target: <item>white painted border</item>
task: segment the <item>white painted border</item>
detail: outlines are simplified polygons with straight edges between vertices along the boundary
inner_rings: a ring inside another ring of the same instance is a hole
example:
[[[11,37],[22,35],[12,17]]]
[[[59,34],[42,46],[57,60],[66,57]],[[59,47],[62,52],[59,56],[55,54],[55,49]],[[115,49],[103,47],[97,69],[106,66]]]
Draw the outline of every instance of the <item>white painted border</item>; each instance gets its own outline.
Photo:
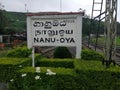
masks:
[[[82,42],[82,15],[78,14],[73,14],[75,15],[70,14],[72,15],[68,14],[70,15],[52,15],[54,16],[50,15],[38,16],[28,16],[27,19],[27,40],[28,48],[33,48],[34,46],[33,47],[33,42],[32,27],[32,23],[31,25],[32,19],[37,18],[42,19],[46,18],[44,19],[53,18],[59,18],[57,17],[62,18],[76,18],[77,19],[76,30],[77,34],[76,32],[76,42],[77,40],[76,45],[76,58],[79,59],[81,58]],[[69,44],[68,46],[70,46]]]

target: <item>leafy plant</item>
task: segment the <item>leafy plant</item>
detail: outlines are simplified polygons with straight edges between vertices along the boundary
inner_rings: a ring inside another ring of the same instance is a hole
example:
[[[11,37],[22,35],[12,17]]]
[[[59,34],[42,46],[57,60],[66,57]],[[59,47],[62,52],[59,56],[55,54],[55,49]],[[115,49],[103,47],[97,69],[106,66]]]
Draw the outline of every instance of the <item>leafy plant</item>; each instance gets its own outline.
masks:
[[[103,55],[95,51],[88,49],[84,49],[82,52],[81,57],[82,55],[82,59],[87,60],[103,60]]]
[[[29,49],[26,48],[28,47],[18,47],[14,49],[9,51],[7,55],[9,57],[19,57],[24,58],[22,57],[27,57],[31,54],[31,50]]]
[[[20,70],[19,71],[14,77],[14,81],[12,82],[10,82],[10,90],[119,90],[120,88],[120,79],[119,81],[120,75],[119,77],[120,71],[120,67],[112,67],[111,65],[111,68],[107,69],[103,66],[102,65],[100,61],[94,61],[90,60],[92,61],[78,60],[74,60],[75,62],[75,67],[76,65],[78,66],[74,68],[76,69],[63,68],[59,68],[45,67],[41,67],[40,70],[41,71],[40,73],[36,73],[35,70],[35,68],[31,67],[26,67]],[[46,75],[46,70],[49,69],[54,72],[57,74],[55,75]],[[37,80],[35,78],[36,74],[37,75],[38,75],[42,78]],[[25,77],[21,77],[21,73],[22,75],[23,73],[27,73],[27,76]]]

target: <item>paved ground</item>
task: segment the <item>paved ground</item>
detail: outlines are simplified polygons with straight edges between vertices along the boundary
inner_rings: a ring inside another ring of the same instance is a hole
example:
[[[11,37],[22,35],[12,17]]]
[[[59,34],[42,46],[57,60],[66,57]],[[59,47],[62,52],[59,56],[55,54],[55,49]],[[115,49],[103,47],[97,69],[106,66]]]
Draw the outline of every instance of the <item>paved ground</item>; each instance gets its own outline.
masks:
[[[9,88],[8,83],[1,83],[0,81],[0,90],[9,90]]]

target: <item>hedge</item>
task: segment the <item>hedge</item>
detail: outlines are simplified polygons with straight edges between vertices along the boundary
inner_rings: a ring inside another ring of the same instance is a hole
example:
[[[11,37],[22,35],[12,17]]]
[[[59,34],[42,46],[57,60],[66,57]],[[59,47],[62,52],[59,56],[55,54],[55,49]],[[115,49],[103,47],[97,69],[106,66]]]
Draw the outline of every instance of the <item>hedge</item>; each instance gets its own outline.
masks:
[[[17,71],[25,66],[26,66],[29,64],[27,63],[31,61],[30,58],[13,58],[3,57],[5,58],[0,58],[0,73],[1,71],[0,76],[0,82],[8,82],[9,81],[11,77],[15,76]]]
[[[64,75],[63,74],[67,75],[71,75],[71,76],[75,74],[74,69],[67,68],[63,68],[59,67],[58,68],[50,67],[40,67],[40,71],[42,71],[40,73],[44,74],[48,71],[46,70],[49,69],[54,72],[60,75]],[[19,72],[23,73],[27,73],[25,72],[30,73],[35,73],[35,68],[31,67],[26,67],[22,69],[17,72],[21,73]]]
[[[28,49],[28,48],[24,46],[25,47],[18,47],[14,49],[9,51],[7,55],[9,57],[17,57],[22,58],[29,57],[31,53],[31,49]]]
[[[0,65],[0,82],[9,82],[9,81],[12,77],[16,75],[16,72],[18,69],[19,68],[13,65]]]
[[[74,70],[74,69],[58,68],[45,67],[41,67],[41,71],[40,73],[36,73],[35,70],[35,68],[27,67],[25,68],[24,68],[21,70],[19,72],[16,76],[15,78],[14,76],[14,81],[9,83],[10,85],[10,90],[69,90],[67,89],[71,88],[71,90],[74,90],[75,86],[72,78],[73,78],[75,73]],[[50,69],[51,71],[56,73],[56,75],[47,75],[45,74],[47,69]],[[38,75],[42,78],[38,80],[35,80],[35,76]],[[23,74],[26,73],[26,76],[25,77],[21,77],[22,73]],[[71,84],[71,83],[73,83],[72,87]]]
[[[14,80],[14,81],[10,83],[10,90],[75,90],[75,87],[74,82],[76,82],[72,80],[74,80],[73,77],[74,76],[66,75],[62,75],[48,76],[44,74],[40,74],[41,79],[37,80],[35,80],[35,78],[36,74],[34,73],[27,73],[27,76],[22,78],[21,75],[18,74]],[[37,75],[39,75],[38,73]]]
[[[106,68],[105,65],[104,67],[100,61],[86,61],[82,60],[80,61],[75,61],[75,66],[76,64],[75,68],[77,75],[76,79],[77,77],[76,83],[78,83],[78,85],[81,85],[77,87],[83,87],[84,90],[117,90],[115,89],[119,90],[120,88],[120,75],[119,77],[120,71],[120,67],[112,65],[111,64],[110,68]],[[81,64],[78,64],[79,63]],[[80,81],[77,81],[78,80]]]
[[[36,66],[45,67],[59,67],[70,68],[74,68],[74,59],[48,59],[42,58],[40,61],[40,58],[38,62],[37,60]]]
[[[28,62],[30,59],[31,58],[12,58],[8,57],[10,58],[6,57],[2,57],[4,58],[0,58],[0,65],[18,65],[22,63]]]
[[[93,50],[88,49],[84,49],[83,51],[82,49],[81,57],[82,59],[87,60],[98,60],[102,61],[104,58],[102,54]]]
[[[120,88],[120,67],[111,65],[110,68],[107,68],[102,65],[102,62],[98,61],[90,60],[91,61],[79,60],[74,60],[74,68],[69,69],[71,68],[55,67],[41,67],[41,71],[40,73],[36,73],[35,70],[35,68],[29,67],[20,67],[18,66],[24,64],[24,62],[29,61],[29,59],[21,58],[8,58],[8,62],[7,63],[7,58],[1,58],[0,61],[0,72],[3,72],[1,73],[0,74],[0,81],[9,83],[9,90],[119,90]],[[55,75],[46,75],[46,70],[49,69],[54,72],[57,74]],[[42,79],[35,80],[35,78],[38,74],[41,78]],[[24,77],[23,77],[20,75],[25,74],[26,72],[26,76]],[[6,62],[3,62],[4,61]]]
[[[40,73],[36,73],[35,70],[35,68],[27,67],[19,71],[19,72],[15,77],[13,82],[10,82],[10,90],[119,90],[120,88],[120,75],[119,77],[120,71],[120,67],[112,67],[108,69],[103,67],[101,68],[103,69],[95,68],[96,67],[100,67],[102,66],[99,61],[98,63],[97,66],[95,66],[97,62],[93,63],[94,62],[84,62],[83,60],[81,64],[80,62],[82,61],[76,61],[74,62],[81,65],[81,67],[79,68],[75,67],[75,69],[57,68],[41,67],[41,71]],[[56,72],[56,75],[46,75],[45,73],[48,68],[54,72]],[[38,80],[35,80],[35,76],[38,75],[42,78]],[[85,63],[89,63],[91,67],[87,66],[84,70]],[[27,74],[26,77],[21,77],[21,73],[22,74],[25,73]]]
[[[115,66],[111,64],[112,65],[108,68],[105,67],[107,66],[103,66],[101,61],[97,61],[91,60],[92,61],[80,60],[74,60],[75,68],[75,70],[82,71],[80,70],[89,71],[99,71],[112,72],[116,72],[120,73],[120,67],[116,65],[117,66]]]

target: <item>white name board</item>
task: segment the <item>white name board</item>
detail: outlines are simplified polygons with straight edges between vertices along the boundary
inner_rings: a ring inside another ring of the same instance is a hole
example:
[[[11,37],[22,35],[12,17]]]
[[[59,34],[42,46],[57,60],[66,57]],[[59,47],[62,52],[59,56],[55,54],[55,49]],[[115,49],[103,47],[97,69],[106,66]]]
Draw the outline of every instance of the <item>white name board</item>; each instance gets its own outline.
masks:
[[[66,19],[42,19],[44,20],[36,19],[32,19],[32,25],[33,41],[33,45],[36,46],[67,46],[67,45],[71,46],[75,46],[76,42],[75,36],[76,34],[76,30],[75,26],[76,20],[74,19],[70,19],[64,18]]]
[[[78,14],[71,14],[67,15],[61,14],[63,15],[58,14],[60,15],[47,15],[33,16],[35,15],[31,16],[28,16],[27,19],[27,34],[28,44],[28,48],[32,48],[34,46],[74,46],[79,47],[79,50],[81,50],[81,46],[82,30],[82,15]]]

